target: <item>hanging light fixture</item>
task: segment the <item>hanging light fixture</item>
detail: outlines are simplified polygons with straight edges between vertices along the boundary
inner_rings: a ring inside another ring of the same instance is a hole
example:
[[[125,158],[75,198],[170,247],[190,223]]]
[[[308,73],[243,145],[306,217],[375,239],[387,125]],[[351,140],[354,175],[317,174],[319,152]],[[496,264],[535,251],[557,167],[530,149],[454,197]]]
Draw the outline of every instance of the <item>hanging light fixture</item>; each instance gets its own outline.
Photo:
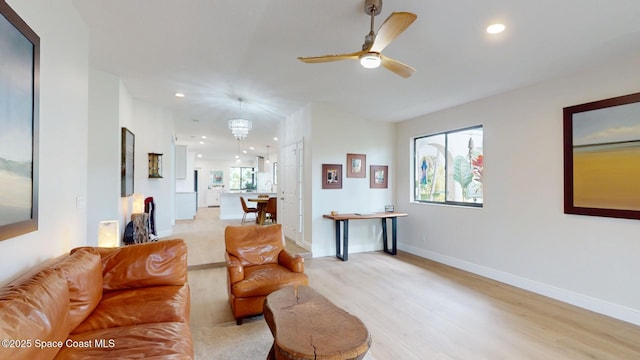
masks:
[[[237,118],[232,119],[228,121],[228,126],[232,133],[234,137],[238,140],[244,140],[247,136],[249,132],[252,128],[252,121],[248,120],[242,118],[242,105],[243,99],[238,97],[239,105],[239,113]]]
[[[269,154],[269,150],[270,146],[268,145],[266,145],[267,151],[267,155],[266,162],[267,164],[270,163]]]

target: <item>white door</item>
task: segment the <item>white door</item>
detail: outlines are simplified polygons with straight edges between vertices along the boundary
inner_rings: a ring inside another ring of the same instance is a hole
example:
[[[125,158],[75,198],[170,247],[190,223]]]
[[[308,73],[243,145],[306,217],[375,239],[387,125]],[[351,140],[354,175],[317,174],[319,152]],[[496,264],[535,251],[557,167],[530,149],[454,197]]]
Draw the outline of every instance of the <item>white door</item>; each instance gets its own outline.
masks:
[[[303,218],[302,214],[303,188],[302,176],[303,162],[303,145],[301,141],[293,144],[286,146],[281,153],[278,166],[280,172],[279,181],[280,196],[279,213],[278,220],[282,225],[285,236],[301,246],[304,242],[303,235]]]

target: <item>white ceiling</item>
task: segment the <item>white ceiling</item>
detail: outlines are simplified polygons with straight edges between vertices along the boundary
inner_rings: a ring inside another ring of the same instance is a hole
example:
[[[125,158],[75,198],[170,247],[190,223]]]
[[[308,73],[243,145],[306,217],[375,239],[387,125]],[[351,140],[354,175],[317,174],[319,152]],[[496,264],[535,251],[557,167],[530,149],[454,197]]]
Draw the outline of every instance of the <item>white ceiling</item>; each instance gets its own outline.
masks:
[[[355,61],[314,64],[301,63],[296,57],[355,52],[359,50],[369,29],[369,17],[363,12],[365,0],[75,0],[75,6],[91,30],[91,63],[93,67],[118,75],[133,96],[172,109],[181,119],[176,125],[178,141],[209,159],[232,159],[238,146],[227,127],[227,120],[238,115],[238,98],[244,98],[243,116],[253,121],[254,128],[241,147],[255,146],[258,154],[265,155],[267,144],[274,150],[277,123],[309,102],[323,103],[374,121],[400,121],[590,67],[613,57],[640,54],[640,0],[556,0],[518,1],[496,0],[416,1],[384,0],[382,12],[375,20],[375,30],[394,10],[417,13],[417,20],[383,52],[387,56],[411,65],[418,70],[411,78],[404,79],[382,68],[366,71]],[[503,34],[491,36],[484,29],[493,22],[502,22],[508,27]],[[201,135],[209,136],[204,145],[197,144]],[[185,98],[175,98],[175,92],[184,92]]]

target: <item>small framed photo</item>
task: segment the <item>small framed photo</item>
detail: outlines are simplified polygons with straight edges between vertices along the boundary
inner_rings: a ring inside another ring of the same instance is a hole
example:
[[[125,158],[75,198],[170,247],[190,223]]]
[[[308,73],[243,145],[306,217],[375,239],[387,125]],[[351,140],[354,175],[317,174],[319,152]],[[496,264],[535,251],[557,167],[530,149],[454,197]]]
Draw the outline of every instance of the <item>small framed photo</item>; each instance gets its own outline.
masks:
[[[366,178],[366,155],[362,154],[347,154],[347,177],[356,178]]]
[[[342,164],[322,164],[322,174],[323,178],[322,187],[324,189],[342,189]]]
[[[388,166],[371,165],[370,172],[370,188],[388,188]]]

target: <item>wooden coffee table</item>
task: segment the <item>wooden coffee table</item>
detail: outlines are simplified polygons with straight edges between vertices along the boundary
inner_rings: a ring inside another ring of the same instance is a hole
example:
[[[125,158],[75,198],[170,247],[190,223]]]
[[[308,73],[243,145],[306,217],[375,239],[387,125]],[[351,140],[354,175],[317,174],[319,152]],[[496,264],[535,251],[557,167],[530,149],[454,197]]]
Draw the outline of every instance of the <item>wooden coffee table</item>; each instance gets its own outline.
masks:
[[[274,337],[274,344],[267,359],[290,360],[322,359],[329,360],[363,359],[372,344],[369,332],[361,320],[336,306],[327,299],[308,286],[298,287],[285,287],[268,295],[264,304],[264,317]]]

